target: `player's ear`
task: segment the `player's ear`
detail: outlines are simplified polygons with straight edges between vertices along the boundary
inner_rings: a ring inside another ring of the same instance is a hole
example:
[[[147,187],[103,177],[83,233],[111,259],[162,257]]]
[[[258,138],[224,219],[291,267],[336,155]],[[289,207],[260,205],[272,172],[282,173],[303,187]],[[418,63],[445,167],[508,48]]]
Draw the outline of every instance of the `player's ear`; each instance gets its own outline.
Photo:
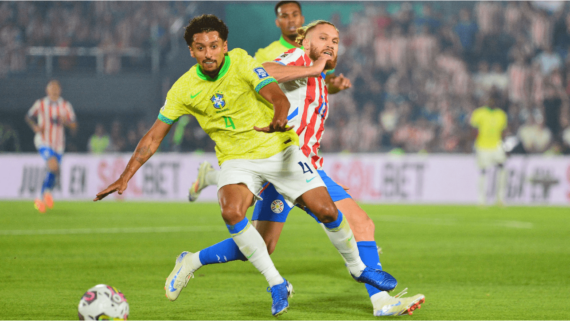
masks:
[[[191,57],[196,58],[194,54],[191,46],[188,46],[191,56]]]
[[[279,28],[280,28],[279,21],[277,17],[275,20],[275,25]]]
[[[227,53],[228,51],[228,47],[227,40],[223,42],[223,45],[224,53]]]
[[[301,25],[303,26],[305,24],[305,20],[304,16],[301,16]]]

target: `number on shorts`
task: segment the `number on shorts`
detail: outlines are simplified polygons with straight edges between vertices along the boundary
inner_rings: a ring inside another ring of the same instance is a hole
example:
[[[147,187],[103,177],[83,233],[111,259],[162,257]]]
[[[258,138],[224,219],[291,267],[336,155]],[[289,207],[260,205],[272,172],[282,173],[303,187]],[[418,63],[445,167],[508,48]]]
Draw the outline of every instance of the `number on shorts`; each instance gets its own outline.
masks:
[[[312,174],[313,174],[312,170],[310,169],[309,165],[306,164],[308,163],[299,162],[298,164],[300,165],[303,171],[303,174],[309,172]],[[306,171],[305,169],[306,166]]]

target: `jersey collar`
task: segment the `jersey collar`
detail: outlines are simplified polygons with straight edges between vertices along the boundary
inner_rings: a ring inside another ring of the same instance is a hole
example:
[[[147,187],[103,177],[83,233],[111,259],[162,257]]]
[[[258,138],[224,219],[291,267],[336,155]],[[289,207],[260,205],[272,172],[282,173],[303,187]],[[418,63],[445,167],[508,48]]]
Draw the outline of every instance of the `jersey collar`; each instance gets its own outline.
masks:
[[[303,49],[303,47],[297,47],[292,45],[285,40],[281,34],[281,36],[279,40],[280,44],[287,48],[287,49],[291,49],[298,48]]]
[[[197,74],[200,79],[210,81],[215,81],[223,77],[227,72],[230,66],[231,60],[230,61],[230,56],[226,54],[224,59],[224,63],[221,69],[218,74],[215,78],[213,78],[203,73],[199,64],[198,65],[196,69]]]

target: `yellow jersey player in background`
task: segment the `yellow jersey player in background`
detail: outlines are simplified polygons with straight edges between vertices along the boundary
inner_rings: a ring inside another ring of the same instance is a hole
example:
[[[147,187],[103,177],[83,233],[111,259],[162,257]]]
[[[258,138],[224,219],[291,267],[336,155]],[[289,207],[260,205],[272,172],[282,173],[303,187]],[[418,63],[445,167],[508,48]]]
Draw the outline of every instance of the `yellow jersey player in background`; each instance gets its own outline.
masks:
[[[487,170],[496,166],[498,170],[496,185],[497,196],[496,200],[498,205],[504,204],[504,199],[506,184],[506,174],[504,166],[507,157],[502,145],[503,132],[507,127],[507,116],[505,112],[495,106],[499,95],[495,92],[490,93],[487,105],[475,109],[471,115],[470,124],[478,130],[475,146],[477,157],[477,162],[480,169],[480,174],[478,188],[478,199],[480,205],[486,205],[487,185]]]
[[[351,228],[330,197],[323,181],[317,173],[309,170],[308,160],[298,147],[298,135],[287,126],[287,117],[290,103],[275,79],[268,74],[265,69],[242,49],[235,49],[229,52],[227,45],[228,27],[215,15],[203,15],[193,19],[186,28],[184,37],[189,47],[191,56],[199,62],[177,80],[167,95],[167,99],[151,129],[143,136],[120,178],[106,189],[98,193],[94,201],[100,200],[114,192],[123,193],[129,181],[139,168],[154,154],[174,123],[181,115],[190,114],[195,116],[201,126],[216,144],[216,153],[221,169],[218,185],[218,196],[222,217],[232,237],[229,244],[264,275],[271,289],[273,315],[277,316],[286,312],[289,306],[288,299],[293,293],[293,286],[280,275],[270,258],[263,238],[245,216],[247,210],[259,196],[265,182],[271,182],[290,204],[298,204],[311,210],[324,225],[328,237],[343,258],[353,278],[359,282],[364,282],[386,292],[395,288],[397,281],[388,273],[368,267],[362,262]],[[167,298],[172,301],[176,300],[196,269],[196,265],[202,265],[199,255],[185,251],[177,257],[174,268],[166,280],[165,289]],[[257,94],[264,98],[258,100]]]
[[[302,13],[301,4],[297,1],[281,1],[276,4],[275,9],[276,18],[275,23],[277,27],[281,30],[281,35],[279,40],[273,42],[265,48],[260,48],[255,54],[255,59],[261,63],[272,61],[285,52],[294,48],[303,48],[295,41],[298,35],[297,30],[303,26],[305,19]],[[351,82],[341,74],[337,77],[332,69],[326,72],[326,81],[329,94],[334,94],[338,92],[351,87]]]

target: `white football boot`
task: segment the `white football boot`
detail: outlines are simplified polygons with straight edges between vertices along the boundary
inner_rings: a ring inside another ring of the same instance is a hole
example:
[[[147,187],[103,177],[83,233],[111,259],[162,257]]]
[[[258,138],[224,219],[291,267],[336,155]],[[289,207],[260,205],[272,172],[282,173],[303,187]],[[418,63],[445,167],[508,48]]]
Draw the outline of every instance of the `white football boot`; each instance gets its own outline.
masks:
[[[188,199],[191,203],[197,200],[201,192],[204,188],[208,186],[206,183],[206,177],[207,173],[215,170],[209,162],[205,161],[200,164],[198,172],[198,177],[193,183],[189,191]]]
[[[421,304],[425,302],[425,296],[422,294],[418,294],[408,298],[402,298],[402,296],[406,294],[407,288],[400,293],[393,297],[387,295],[378,299],[373,302],[374,316],[397,316],[405,314],[412,315],[414,310],[421,308]]]
[[[166,280],[165,286],[166,296],[169,300],[174,301],[177,299],[182,289],[186,287],[189,281],[189,279],[194,277],[193,273],[196,269],[192,266],[192,257],[194,253],[183,251],[176,259],[176,263],[174,268]]]

